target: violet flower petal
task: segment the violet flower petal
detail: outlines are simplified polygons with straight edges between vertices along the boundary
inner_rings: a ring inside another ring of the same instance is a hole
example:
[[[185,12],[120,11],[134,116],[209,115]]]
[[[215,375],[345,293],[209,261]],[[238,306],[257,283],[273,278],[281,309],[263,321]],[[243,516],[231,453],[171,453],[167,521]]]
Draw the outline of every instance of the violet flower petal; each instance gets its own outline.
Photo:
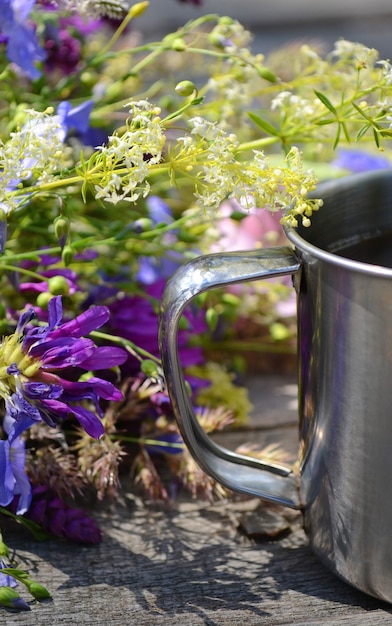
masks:
[[[110,315],[108,307],[102,306],[96,306],[90,309],[89,309],[70,321],[66,322],[54,331],[50,333],[51,338],[55,338],[59,336],[75,337],[79,338],[83,335],[87,335],[92,331],[98,328],[108,321]]]
[[[104,428],[102,423],[98,417],[93,413],[84,407],[76,406],[71,409],[76,418],[79,422],[88,435],[96,439],[98,439],[103,436],[104,432]]]
[[[13,443],[10,450],[10,460],[15,482],[14,491],[14,495],[20,495],[16,513],[20,515],[24,514],[28,509],[31,503],[32,493],[30,482],[25,472],[25,444],[20,438],[16,438]]]
[[[60,368],[64,368],[72,366],[76,366],[80,364],[94,353],[95,346],[91,340],[82,338],[80,339],[72,338],[68,339],[59,337],[58,339],[52,341],[48,341],[31,348],[29,354],[34,358],[42,358],[42,369]],[[44,354],[42,353],[45,348]]]
[[[95,348],[93,354],[82,362],[81,365],[86,370],[95,370],[108,369],[122,364],[128,359],[128,353],[121,348],[105,346]]]
[[[14,489],[15,481],[10,462],[10,446],[8,441],[0,440],[0,476],[2,477],[0,480],[0,506],[7,506],[12,500],[14,496]]]

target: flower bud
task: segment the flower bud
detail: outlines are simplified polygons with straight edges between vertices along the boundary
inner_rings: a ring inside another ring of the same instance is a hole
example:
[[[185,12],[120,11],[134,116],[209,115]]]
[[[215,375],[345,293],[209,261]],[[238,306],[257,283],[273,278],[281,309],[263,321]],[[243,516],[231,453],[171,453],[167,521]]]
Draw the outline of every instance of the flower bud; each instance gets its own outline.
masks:
[[[158,375],[158,364],[153,361],[149,359],[146,359],[142,361],[141,366],[141,371],[148,377],[157,377]]]
[[[27,585],[29,591],[33,596],[35,599],[39,599],[39,600],[51,598],[51,596],[47,589],[42,585],[41,584],[34,581],[33,581],[28,584]]]
[[[234,24],[234,19],[228,16],[221,16],[219,19],[218,24],[221,25],[230,25]]]
[[[259,76],[264,79],[271,83],[275,83],[277,82],[277,78],[276,76],[269,68],[265,67],[261,67],[257,69]]]
[[[141,217],[143,218],[138,218],[134,223],[134,229],[138,232],[144,232],[152,230],[153,226],[153,223],[151,219],[147,217]]]
[[[54,296],[61,295],[68,295],[69,291],[69,284],[67,280],[64,276],[58,275],[48,279],[48,292]]]
[[[173,50],[181,52],[185,50],[186,46],[185,42],[182,38],[178,37],[171,42],[171,46]]]
[[[149,5],[149,1],[143,1],[135,4],[131,7],[129,13],[131,18],[135,18],[140,16],[144,14]]]
[[[54,224],[54,228],[55,234],[57,239],[60,240],[67,236],[69,234],[70,228],[70,220],[64,216],[60,216],[55,219]]]
[[[36,299],[36,305],[40,308],[47,311],[49,302],[51,300],[53,296],[48,292],[43,292],[39,293]]]
[[[215,47],[222,49],[225,47],[225,38],[220,34],[213,32],[209,34],[208,39],[209,43]]]
[[[74,252],[73,248],[69,245],[68,245],[66,246],[65,246],[62,252],[62,260],[65,266],[68,266],[72,261],[74,256]]]
[[[176,85],[175,90],[179,95],[184,96],[189,96],[196,91],[196,88],[193,82],[189,80],[183,80]]]
[[[29,606],[19,595],[15,590],[11,588],[3,585],[0,589],[0,605],[11,609],[24,610],[30,610]]]

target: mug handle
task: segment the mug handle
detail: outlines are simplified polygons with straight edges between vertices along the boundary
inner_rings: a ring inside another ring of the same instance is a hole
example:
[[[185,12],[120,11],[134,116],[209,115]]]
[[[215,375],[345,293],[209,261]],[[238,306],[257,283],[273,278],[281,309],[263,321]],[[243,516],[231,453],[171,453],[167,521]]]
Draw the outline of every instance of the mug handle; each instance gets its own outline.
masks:
[[[167,283],[163,296],[161,305],[159,329],[159,340],[162,363],[168,392],[182,437],[194,458],[203,470],[218,482],[230,489],[258,497],[296,509],[301,508],[299,493],[298,479],[292,469],[272,462],[259,460],[227,450],[213,442],[202,429],[194,412],[185,382],[183,371],[180,363],[177,342],[178,330],[182,313],[187,304],[199,294],[210,289],[240,282],[299,273],[301,264],[290,247],[277,247],[241,252],[220,253],[201,256],[186,263],[178,269]]]

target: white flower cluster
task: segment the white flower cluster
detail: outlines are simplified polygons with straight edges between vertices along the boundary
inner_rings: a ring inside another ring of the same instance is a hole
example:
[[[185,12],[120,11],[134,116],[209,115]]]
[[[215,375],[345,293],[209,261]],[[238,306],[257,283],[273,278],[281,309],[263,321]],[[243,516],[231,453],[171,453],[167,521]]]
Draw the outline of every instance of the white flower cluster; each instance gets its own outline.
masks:
[[[109,136],[107,145],[98,147],[101,154],[100,161],[102,168],[101,179],[95,186],[95,197],[110,203],[115,204],[123,200],[130,202],[136,202],[140,196],[146,197],[151,189],[147,180],[152,166],[159,164],[162,158],[162,150],[166,139],[159,115],[161,110],[147,101],[143,100],[129,103],[131,117],[128,121],[126,131],[121,135],[116,134]]]
[[[382,74],[385,80],[386,85],[388,85],[388,86],[392,84],[392,66],[389,60],[381,60],[377,62],[379,66],[380,64],[382,68]]]
[[[25,181],[38,184],[48,182],[53,178],[54,173],[59,172],[65,165],[65,152],[63,146],[65,131],[61,124],[58,116],[52,114],[51,110],[40,112],[28,109],[23,127],[12,133],[9,140],[5,143],[0,143],[0,199],[3,209],[7,211],[12,210],[18,203],[18,197],[13,196],[12,192]]]
[[[285,118],[290,125],[298,123],[302,125],[305,120],[311,121],[324,114],[325,114],[325,107],[319,99],[315,95],[311,98],[305,98],[288,91],[282,91],[271,101],[271,110],[278,110],[282,118]]]
[[[354,60],[362,67],[373,67],[377,60],[378,56],[378,51],[373,48],[369,48],[360,43],[349,41],[344,39],[340,39],[334,43],[334,49],[331,56],[350,63]]]
[[[195,185],[195,196],[200,206],[205,210],[217,210],[225,199],[234,199],[245,211],[255,205],[274,211],[288,209],[289,222],[294,224],[299,216],[307,226],[311,212],[320,206],[317,200],[308,200],[307,195],[316,188],[316,180],[312,171],[303,171],[301,153],[296,147],[292,148],[282,168],[270,166],[262,151],[254,151],[252,159],[245,161],[239,160],[236,155],[239,144],[236,135],[227,133],[217,125],[200,117],[196,117],[190,120],[191,134],[178,140],[181,146],[180,151],[186,170],[191,171],[196,164],[198,168],[194,179]]]
[[[239,22],[228,17],[221,17],[218,22],[218,23],[212,30],[210,34],[210,40],[214,43],[228,52],[233,54],[237,52],[242,52],[250,45],[252,38],[252,34],[243,27]]]
[[[233,117],[237,123],[245,124],[249,122],[246,112],[248,111],[255,97],[255,94],[262,81],[257,68],[262,67],[264,58],[261,54],[254,56],[247,49],[241,52],[241,58],[231,57],[225,61],[208,81],[206,88],[206,94],[211,93],[214,100],[219,98],[221,102],[219,111],[220,115],[219,125],[223,128],[229,128],[233,123]]]
[[[188,154],[196,157],[201,165],[201,169],[196,178],[195,196],[203,208],[207,210],[218,208],[223,200],[232,195],[239,184],[238,175],[238,164],[233,153],[238,146],[237,137],[233,134],[229,134],[215,124],[200,117],[190,119],[191,133],[195,139],[195,144],[192,137],[178,139],[187,147]]]

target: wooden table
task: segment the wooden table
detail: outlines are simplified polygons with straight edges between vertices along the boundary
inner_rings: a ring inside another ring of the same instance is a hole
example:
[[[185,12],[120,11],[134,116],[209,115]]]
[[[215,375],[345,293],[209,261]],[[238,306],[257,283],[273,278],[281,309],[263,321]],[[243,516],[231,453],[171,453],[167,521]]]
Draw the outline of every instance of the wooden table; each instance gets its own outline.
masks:
[[[169,507],[148,506],[126,489],[121,500],[114,509],[94,512],[104,532],[104,541],[95,547],[80,547],[56,540],[37,544],[25,531],[17,534],[7,526],[5,533],[8,544],[16,548],[20,562],[51,590],[53,601],[40,604],[32,603],[30,612],[15,614],[0,608],[0,624],[29,626],[124,625],[233,626],[272,625],[379,625],[392,623],[392,607],[356,591],[328,572],[310,552],[299,518],[291,518],[291,532],[276,540],[254,540],[238,529],[261,510],[262,504],[254,499],[240,499],[232,503],[222,502],[213,505],[185,499]],[[292,379],[264,378],[251,381],[251,395],[255,408],[250,425],[251,431],[224,435],[220,441],[230,446],[248,440],[264,443],[280,440],[288,450],[295,452],[297,445],[295,400],[295,386]]]

